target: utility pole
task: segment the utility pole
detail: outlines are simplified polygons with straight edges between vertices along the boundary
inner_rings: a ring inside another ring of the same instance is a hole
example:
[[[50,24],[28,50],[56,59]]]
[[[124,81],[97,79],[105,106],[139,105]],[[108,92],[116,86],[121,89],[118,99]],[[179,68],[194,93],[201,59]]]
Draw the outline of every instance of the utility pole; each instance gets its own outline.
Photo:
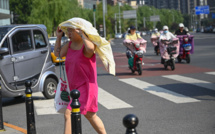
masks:
[[[155,20],[153,23],[154,29],[155,27]],[[154,10],[153,8],[153,13],[155,17],[155,15]]]
[[[145,16],[143,19],[143,26],[145,29]]]
[[[96,29],[96,21],[95,17],[96,5],[94,3],[93,8],[93,12],[94,22],[94,26]]]
[[[106,4],[105,0],[103,0],[103,26],[104,34],[104,38],[106,38],[106,30],[105,17],[106,11],[105,13],[106,9]]]
[[[121,35],[121,17],[120,14],[121,16],[120,11],[121,2],[118,2],[119,6],[119,32]]]
[[[115,15],[115,35],[117,32],[117,21],[116,12]]]

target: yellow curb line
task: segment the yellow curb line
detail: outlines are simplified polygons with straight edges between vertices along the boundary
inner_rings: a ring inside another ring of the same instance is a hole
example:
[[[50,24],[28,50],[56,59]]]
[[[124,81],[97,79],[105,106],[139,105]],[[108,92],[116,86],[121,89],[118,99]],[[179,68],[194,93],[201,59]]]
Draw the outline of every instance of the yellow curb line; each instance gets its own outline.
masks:
[[[11,128],[24,133],[25,134],[27,134],[27,130],[24,129],[14,125],[7,123],[4,122],[4,125]]]

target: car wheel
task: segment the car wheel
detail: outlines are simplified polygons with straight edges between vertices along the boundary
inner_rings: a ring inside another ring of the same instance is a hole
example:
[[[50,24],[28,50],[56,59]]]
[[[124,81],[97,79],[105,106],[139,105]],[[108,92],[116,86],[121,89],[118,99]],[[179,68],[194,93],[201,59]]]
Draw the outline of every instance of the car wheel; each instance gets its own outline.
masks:
[[[45,81],[43,94],[46,99],[51,99],[55,97],[55,92],[57,88],[57,81],[53,78],[47,78]]]

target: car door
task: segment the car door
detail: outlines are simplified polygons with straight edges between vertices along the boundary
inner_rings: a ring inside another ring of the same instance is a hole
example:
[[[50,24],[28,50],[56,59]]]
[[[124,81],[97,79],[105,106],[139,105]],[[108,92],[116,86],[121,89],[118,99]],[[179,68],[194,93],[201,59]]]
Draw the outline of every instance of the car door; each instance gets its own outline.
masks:
[[[7,88],[10,90],[16,90],[16,84],[14,78],[15,73],[14,72],[14,68],[13,63],[11,59],[12,58],[10,48],[9,42],[8,38],[6,38],[1,46],[1,48],[8,48],[9,50],[9,52],[7,53],[1,54],[0,63],[0,74],[1,78],[0,78],[2,82],[5,86]]]
[[[42,47],[33,45],[35,44],[34,39],[33,32],[34,31],[29,28],[20,28],[18,29],[10,35],[11,46],[12,50],[12,58],[11,58],[14,65],[14,79],[16,82],[17,89],[25,89],[25,81],[27,80],[31,80],[32,82],[32,86],[36,85],[36,84],[38,81],[44,62],[44,58],[42,59],[41,60],[41,55],[46,55],[47,51],[47,48],[45,52]],[[39,50],[40,52],[37,51]]]

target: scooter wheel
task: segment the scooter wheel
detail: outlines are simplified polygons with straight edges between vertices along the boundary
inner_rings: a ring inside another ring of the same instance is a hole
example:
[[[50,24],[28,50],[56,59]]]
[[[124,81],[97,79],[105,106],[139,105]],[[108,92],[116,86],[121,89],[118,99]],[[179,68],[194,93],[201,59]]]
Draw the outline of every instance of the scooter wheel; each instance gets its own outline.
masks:
[[[167,64],[165,62],[164,65],[165,70],[167,70]]]
[[[142,67],[140,63],[138,65],[137,63],[138,73],[140,75],[142,75]]]
[[[136,72],[135,71],[131,66],[130,68],[132,73]]]
[[[190,57],[189,53],[186,57],[186,62],[189,63],[190,63]]]
[[[176,62],[172,61],[171,70],[175,70],[175,63]]]
[[[159,54],[159,52],[157,50],[156,53],[157,57]]]
[[[177,58],[177,59],[180,64],[182,59],[180,58],[180,54]]]

